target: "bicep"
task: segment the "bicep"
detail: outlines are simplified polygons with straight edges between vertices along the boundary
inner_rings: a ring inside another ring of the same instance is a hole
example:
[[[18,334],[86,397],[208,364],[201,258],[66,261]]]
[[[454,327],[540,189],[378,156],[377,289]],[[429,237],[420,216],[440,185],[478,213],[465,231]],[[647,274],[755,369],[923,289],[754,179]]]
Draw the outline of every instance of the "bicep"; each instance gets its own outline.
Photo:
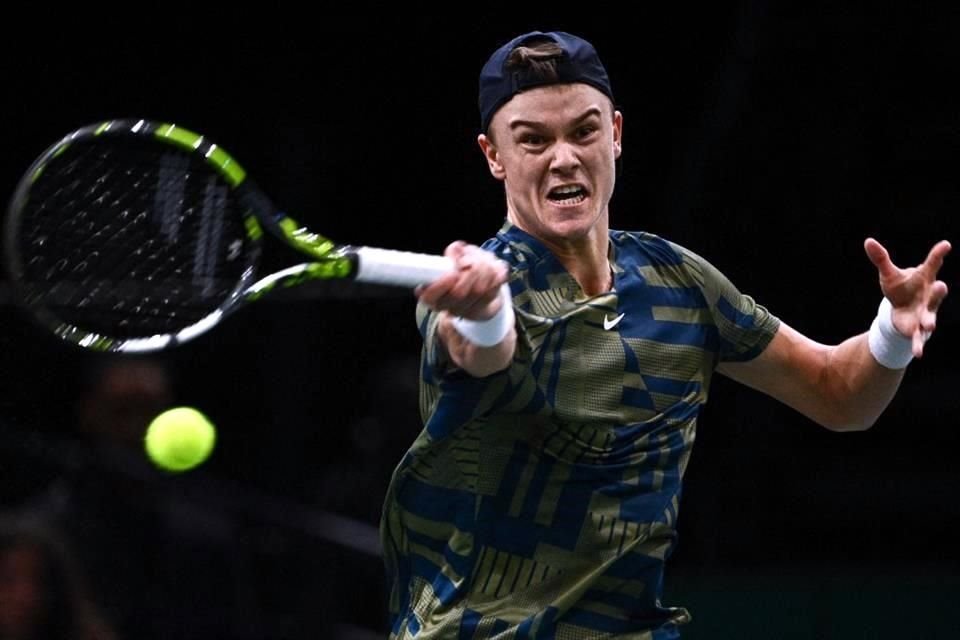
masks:
[[[764,350],[753,359],[743,362],[724,362],[718,366],[717,371],[734,380],[764,393],[797,410],[820,424],[829,425],[834,421],[829,395],[825,394],[826,380],[831,348],[813,341],[786,324],[781,322],[776,334]]]

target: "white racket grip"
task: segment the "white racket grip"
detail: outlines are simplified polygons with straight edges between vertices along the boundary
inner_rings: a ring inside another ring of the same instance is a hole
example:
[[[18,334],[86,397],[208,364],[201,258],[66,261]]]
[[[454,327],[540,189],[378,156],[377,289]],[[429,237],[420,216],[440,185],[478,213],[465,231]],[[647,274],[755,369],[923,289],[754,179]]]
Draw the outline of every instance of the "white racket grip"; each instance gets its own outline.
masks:
[[[429,283],[446,273],[454,270],[454,262],[448,258],[441,256],[366,247],[359,247],[355,249],[358,261],[355,279],[359,281],[382,284],[411,287]]]

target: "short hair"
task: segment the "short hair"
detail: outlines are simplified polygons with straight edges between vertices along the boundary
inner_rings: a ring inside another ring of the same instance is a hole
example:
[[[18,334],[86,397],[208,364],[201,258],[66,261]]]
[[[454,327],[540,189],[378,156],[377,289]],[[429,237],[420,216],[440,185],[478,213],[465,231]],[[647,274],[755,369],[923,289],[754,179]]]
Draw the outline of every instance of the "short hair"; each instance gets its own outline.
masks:
[[[542,80],[544,85],[557,82],[559,78],[557,67],[558,60],[563,53],[563,49],[556,43],[550,40],[545,40],[538,43],[518,46],[509,53],[506,63],[506,68],[512,70],[525,69],[530,76]]]

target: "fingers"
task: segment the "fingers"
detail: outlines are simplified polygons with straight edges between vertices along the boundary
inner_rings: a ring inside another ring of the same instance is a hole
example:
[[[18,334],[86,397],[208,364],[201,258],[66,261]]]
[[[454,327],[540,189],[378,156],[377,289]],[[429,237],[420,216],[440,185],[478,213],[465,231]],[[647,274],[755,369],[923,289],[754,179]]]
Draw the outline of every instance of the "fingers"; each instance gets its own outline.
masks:
[[[863,245],[870,260],[878,269],[884,295],[892,302],[895,308],[895,328],[902,334],[911,338],[911,349],[915,358],[922,357],[925,344],[936,328],[937,312],[948,292],[947,284],[935,279],[952,247],[949,241],[943,240],[933,246],[922,264],[916,268],[900,269],[893,264],[886,249],[873,238],[868,238]]]
[[[877,268],[881,279],[888,279],[894,277],[897,273],[897,269],[891,260],[888,251],[879,242],[872,238],[867,238],[863,245],[868,257]]]
[[[450,244],[445,251],[445,255],[453,260],[456,266],[456,270],[445,275],[428,285],[417,289],[415,293],[422,302],[434,310],[443,310],[455,315],[474,320],[483,320],[493,316],[499,309],[501,303],[499,294],[501,285],[508,280],[509,271],[505,263],[479,247],[458,241]]]
[[[865,251],[873,264],[880,270],[881,278],[896,274],[896,267],[890,258],[889,253],[879,242],[872,238],[867,238],[864,244]],[[929,270],[931,274],[935,276],[942,266],[945,258],[952,248],[951,242],[943,240],[932,247],[922,266]]]
[[[920,358],[923,356],[924,346],[936,329],[937,321],[937,308],[942,301],[946,294],[946,285],[939,281],[933,287],[940,292],[938,298],[934,303],[933,299],[928,307],[919,312],[919,320],[915,329],[912,333],[912,350],[915,358]]]
[[[944,240],[937,243],[930,251],[923,265],[934,278],[943,264],[945,256],[953,249],[949,241]]]
[[[422,285],[416,288],[414,292],[420,301],[432,308],[436,309],[441,308],[438,303],[443,298],[447,295],[451,288],[455,285],[459,278],[459,272],[456,271],[445,274],[428,285]]]
[[[937,281],[932,285],[929,301],[926,309],[920,312],[920,320],[918,329],[913,333],[913,345],[912,345],[914,356],[918,358],[922,357],[925,343],[929,340],[936,328],[937,320],[937,311],[948,291],[947,285],[941,281]]]
[[[455,263],[459,261],[467,247],[467,243],[462,241],[454,241],[447,246],[444,252],[444,256],[452,259]]]
[[[473,319],[484,319],[493,315],[497,309],[487,309],[495,300],[499,300],[499,291],[502,280],[500,270],[496,268],[488,268],[475,267],[465,269],[460,272],[460,277],[440,302],[446,309],[460,316]]]
[[[924,337],[924,341],[928,340],[936,328],[937,316],[934,312],[927,311],[922,313],[919,325],[920,331]]]
[[[931,287],[930,297],[928,303],[928,309],[931,311],[936,312],[947,295],[948,293],[948,287],[944,281],[935,281]]]
[[[918,330],[913,333],[912,340],[912,351],[915,358],[922,358],[924,345],[928,336],[925,336],[923,331]]]

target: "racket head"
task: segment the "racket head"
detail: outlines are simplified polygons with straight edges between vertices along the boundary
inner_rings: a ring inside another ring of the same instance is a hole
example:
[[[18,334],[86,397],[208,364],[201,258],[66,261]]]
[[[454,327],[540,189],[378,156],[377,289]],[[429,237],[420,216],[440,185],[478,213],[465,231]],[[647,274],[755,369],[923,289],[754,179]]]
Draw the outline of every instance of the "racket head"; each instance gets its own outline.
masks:
[[[200,135],[172,124],[130,119],[101,122],[77,129],[49,147],[35,160],[19,182],[9,204],[4,231],[4,262],[16,299],[57,337],[79,346],[100,351],[151,352],[185,342],[213,327],[244,300],[243,293],[255,280],[262,251],[263,230],[259,220],[272,217],[272,204],[246,177],[246,172],[228,153]]]

